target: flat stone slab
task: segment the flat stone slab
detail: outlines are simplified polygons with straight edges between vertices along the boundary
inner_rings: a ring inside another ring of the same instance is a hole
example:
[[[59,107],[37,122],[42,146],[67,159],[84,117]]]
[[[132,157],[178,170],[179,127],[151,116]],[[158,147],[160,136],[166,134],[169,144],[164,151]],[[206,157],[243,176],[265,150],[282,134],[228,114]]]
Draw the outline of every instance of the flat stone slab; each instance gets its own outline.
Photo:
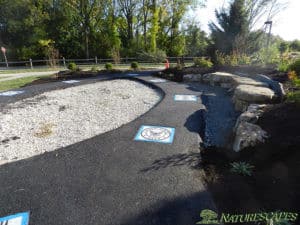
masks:
[[[237,76],[234,75],[229,73],[223,72],[216,72],[214,73],[204,74],[202,78],[205,83],[231,83],[233,82],[233,78]]]
[[[183,78],[184,82],[201,82],[202,80],[202,75],[200,74],[185,74]]]
[[[167,144],[171,144],[173,142],[175,133],[175,128],[168,127],[154,126],[147,126],[143,125],[139,130],[134,139],[136,141],[155,142]]]
[[[7,91],[5,92],[0,92],[0,96],[13,96],[21,94],[22,94],[26,91]]]
[[[261,87],[269,87],[269,85],[268,84],[251,78],[247,77],[236,76],[234,77],[233,78],[233,82],[237,85],[251,85]]]
[[[196,102],[197,100],[197,96],[195,95],[174,95],[174,101],[191,101]]]
[[[229,73],[223,72],[214,72],[216,73],[211,73],[203,75],[202,79],[204,83],[209,83],[213,85],[219,85],[226,88],[233,87],[240,85],[250,85],[257,86],[268,87],[268,84],[254,79],[250,77],[241,76]]]
[[[167,81],[168,80],[162,79],[154,79],[150,80],[150,82],[155,83],[163,83]]]
[[[237,100],[245,101],[251,103],[264,103],[273,100],[273,99],[275,96],[275,95],[274,91],[268,88],[264,87],[260,87],[249,85],[240,85],[236,87],[234,94],[234,99],[239,99]]]
[[[63,83],[71,84],[75,83],[79,83],[81,81],[75,80],[70,80],[66,81],[63,81]]]

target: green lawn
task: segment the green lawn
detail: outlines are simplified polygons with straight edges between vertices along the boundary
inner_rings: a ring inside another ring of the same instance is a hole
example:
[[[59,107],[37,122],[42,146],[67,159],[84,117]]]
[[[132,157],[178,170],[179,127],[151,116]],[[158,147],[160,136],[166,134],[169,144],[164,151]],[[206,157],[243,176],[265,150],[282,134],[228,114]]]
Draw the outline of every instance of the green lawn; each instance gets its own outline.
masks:
[[[63,69],[61,68],[35,68],[37,69],[33,68],[35,69],[12,69],[0,71],[0,74],[13,74],[18,73],[35,72],[40,72],[57,71]]]
[[[3,81],[0,80],[0,91],[4,91],[8,90],[15,89],[19,88],[31,83],[36,80],[43,79],[51,77],[52,76],[31,76],[29,77],[19,78],[11,80]]]

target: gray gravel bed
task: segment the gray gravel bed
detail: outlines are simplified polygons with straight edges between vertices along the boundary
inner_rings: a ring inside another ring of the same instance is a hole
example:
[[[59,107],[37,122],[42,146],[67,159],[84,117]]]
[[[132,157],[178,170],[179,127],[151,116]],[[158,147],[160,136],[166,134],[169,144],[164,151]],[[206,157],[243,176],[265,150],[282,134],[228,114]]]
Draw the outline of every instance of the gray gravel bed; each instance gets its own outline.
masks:
[[[4,109],[0,111],[0,164],[27,158],[70,145],[117,128],[135,119],[149,110],[160,100],[160,95],[150,88],[140,83],[127,80],[114,80],[72,87],[66,89],[53,91],[44,93],[31,98],[28,98],[6,105]]]

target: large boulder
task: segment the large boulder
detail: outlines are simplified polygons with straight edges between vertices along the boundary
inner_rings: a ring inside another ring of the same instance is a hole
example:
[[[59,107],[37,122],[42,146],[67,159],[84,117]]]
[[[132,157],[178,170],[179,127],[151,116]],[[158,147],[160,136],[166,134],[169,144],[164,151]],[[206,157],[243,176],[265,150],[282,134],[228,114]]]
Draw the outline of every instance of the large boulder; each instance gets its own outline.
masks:
[[[235,86],[242,85],[250,85],[260,87],[267,87],[268,89],[269,85],[268,84],[251,78],[247,77],[239,76],[235,76],[233,79],[233,83]]]
[[[255,79],[268,84],[270,88],[274,91],[277,96],[278,96],[279,100],[283,100],[286,94],[284,88],[283,89],[283,84],[277,81],[271,79],[265,75],[259,74],[253,76]]]
[[[259,126],[258,125],[247,122],[240,122],[236,130],[235,141],[234,139],[233,148],[234,151],[238,152],[247,147],[254,146],[258,144],[259,143],[263,143],[268,136],[266,131],[265,131]]]
[[[235,127],[236,130],[239,125],[239,124],[245,122],[252,123],[256,123],[261,115],[263,114],[264,110],[265,109],[267,105],[263,104],[262,105],[256,104],[251,104],[246,111],[241,114],[238,118]]]
[[[250,104],[255,103],[261,104],[265,103],[269,103],[273,101],[276,97],[275,92],[272,90],[268,88],[249,85],[240,85],[238,86],[237,86],[234,92],[233,101],[235,105],[236,110],[241,111],[245,111]]]
[[[245,148],[256,145],[258,143],[264,142],[264,140],[268,137],[267,132],[262,129],[262,128],[255,124],[263,113],[267,105],[263,104],[262,105],[256,104],[251,104],[247,109],[246,111],[241,114],[237,120],[234,130],[235,138],[234,137],[233,150],[237,152],[238,152]]]
[[[187,74],[183,76],[183,81],[186,82],[202,82],[202,75],[200,74]]]
[[[234,79],[235,75],[229,73],[221,72],[216,72],[214,73],[210,73],[203,75],[202,79],[204,83],[205,83],[209,84],[213,86],[217,86],[230,87],[231,89]]]

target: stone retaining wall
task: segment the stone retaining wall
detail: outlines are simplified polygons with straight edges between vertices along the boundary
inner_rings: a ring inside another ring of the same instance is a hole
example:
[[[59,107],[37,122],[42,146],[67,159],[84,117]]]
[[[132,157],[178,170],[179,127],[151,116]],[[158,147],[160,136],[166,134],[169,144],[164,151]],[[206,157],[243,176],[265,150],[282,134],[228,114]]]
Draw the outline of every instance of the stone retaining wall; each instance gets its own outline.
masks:
[[[270,104],[281,101],[286,96],[281,83],[272,80],[266,76],[262,75],[249,75],[238,73],[235,74],[223,72],[216,72],[202,75],[200,74],[188,74],[183,77],[184,82],[199,82],[211,85],[212,86],[219,86],[227,89],[232,95],[232,99],[236,110],[241,112],[241,114],[237,121],[237,123],[234,131],[235,137],[232,149],[237,152],[247,147],[256,145],[258,143],[263,142],[268,136],[266,132],[262,130],[259,126],[255,124],[263,112],[265,104]]]

